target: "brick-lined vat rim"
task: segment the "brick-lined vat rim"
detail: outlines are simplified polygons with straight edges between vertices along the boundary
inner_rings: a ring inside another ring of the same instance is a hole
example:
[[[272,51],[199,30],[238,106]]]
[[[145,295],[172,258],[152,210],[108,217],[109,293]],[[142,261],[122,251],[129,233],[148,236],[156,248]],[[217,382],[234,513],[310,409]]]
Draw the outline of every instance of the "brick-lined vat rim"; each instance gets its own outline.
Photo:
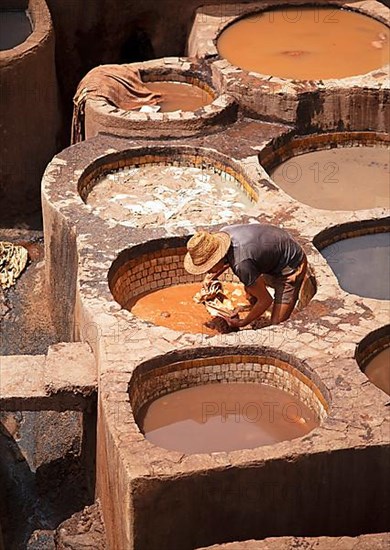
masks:
[[[191,236],[189,235],[183,237],[181,236],[164,238],[152,239],[135,245],[125,249],[120,252],[112,263],[108,273],[108,280],[110,289],[112,292],[112,287],[117,277],[117,273],[118,269],[131,260],[135,260],[144,255],[168,249],[183,248],[186,244]]]
[[[379,233],[390,233],[390,216],[381,218],[369,219],[358,221],[351,221],[339,224],[336,224],[321,231],[313,239],[313,243],[319,252],[328,246],[345,239]]]
[[[195,167],[212,167],[230,175],[235,179],[242,189],[255,204],[260,200],[259,188],[256,181],[246,171],[243,165],[226,155],[215,150],[195,146],[175,144],[163,144],[138,147],[112,152],[96,158],[83,170],[78,179],[77,190],[81,200],[85,203],[89,193],[101,177],[109,173],[132,165],[137,166],[156,164]]]
[[[0,69],[24,60],[28,55],[35,55],[37,50],[41,48],[51,36],[53,32],[52,22],[49,10],[46,4],[45,0],[29,0],[22,4],[27,5],[27,9],[32,25],[32,31],[25,41],[9,50],[0,51]]]
[[[360,370],[364,373],[367,366],[372,359],[379,353],[385,349],[390,347],[390,324],[388,324],[372,331],[369,333],[357,344],[355,352],[355,358]]]
[[[311,390],[327,413],[331,406],[331,395],[319,376],[310,367],[307,362],[281,350],[266,346],[242,346],[236,347],[216,346],[211,348],[206,347],[176,350],[161,356],[154,357],[139,364],[132,372],[128,387],[130,403],[135,417],[138,411],[134,410],[132,393],[145,379],[156,376],[156,371],[160,371],[159,376],[172,372],[176,373],[187,369],[191,370],[203,366],[219,365],[230,361],[234,364],[255,362],[259,364],[269,365],[284,364],[281,368],[300,380]],[[263,378],[257,381],[247,383],[266,383]],[[200,381],[192,386],[202,385],[206,382]],[[171,392],[168,390],[161,395],[164,395]],[[146,399],[143,404],[150,400]]]
[[[265,170],[268,173],[284,162],[303,154],[318,151],[336,148],[341,148],[359,145],[364,146],[390,148],[390,137],[388,133],[370,131],[366,132],[356,131],[358,132],[347,131],[343,132],[322,132],[314,134],[307,134],[303,135],[291,134],[281,139],[276,139],[261,150],[258,156],[260,164]]]
[[[281,77],[254,71],[248,71],[232,64],[219,54],[217,43],[220,36],[228,27],[249,16],[268,11],[280,10],[284,7],[332,7],[354,12],[371,18],[389,27],[389,8],[377,1],[374,5],[370,0],[364,0],[357,5],[347,0],[331,0],[331,2],[316,0],[294,0],[280,4],[277,0],[267,0],[260,5],[253,2],[247,4],[241,3],[236,4],[235,8],[238,13],[227,16],[224,20],[221,14],[219,23],[213,22],[213,31],[210,37],[210,30],[207,39],[203,40],[205,49],[197,55],[202,58],[210,59],[214,62],[223,62],[226,73],[240,71],[244,74],[249,74],[261,79],[271,79],[275,82],[292,84],[308,82],[308,81]],[[384,65],[369,72],[337,79],[324,79],[310,80],[311,84],[323,87],[328,85],[347,86],[359,77],[369,76],[389,69],[389,65]],[[229,4],[202,6],[196,12],[195,21],[207,12],[207,8],[218,8],[222,14],[230,12],[233,6]],[[190,51],[190,56],[195,52]]]

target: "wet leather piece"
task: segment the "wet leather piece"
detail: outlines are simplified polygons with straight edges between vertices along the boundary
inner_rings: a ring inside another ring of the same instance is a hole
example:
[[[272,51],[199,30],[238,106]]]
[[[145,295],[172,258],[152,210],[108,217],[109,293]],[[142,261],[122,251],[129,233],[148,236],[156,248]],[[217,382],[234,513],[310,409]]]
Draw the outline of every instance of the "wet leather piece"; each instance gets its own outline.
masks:
[[[71,144],[75,144],[85,139],[85,129],[84,125],[85,113],[85,104],[88,99],[95,99],[104,100],[115,107],[128,111],[133,110],[138,110],[144,105],[156,105],[161,99],[161,94],[153,92],[145,86],[141,79],[139,71],[135,70],[128,65],[103,65],[95,68],[88,73],[80,82],[73,100],[74,106],[72,124]]]

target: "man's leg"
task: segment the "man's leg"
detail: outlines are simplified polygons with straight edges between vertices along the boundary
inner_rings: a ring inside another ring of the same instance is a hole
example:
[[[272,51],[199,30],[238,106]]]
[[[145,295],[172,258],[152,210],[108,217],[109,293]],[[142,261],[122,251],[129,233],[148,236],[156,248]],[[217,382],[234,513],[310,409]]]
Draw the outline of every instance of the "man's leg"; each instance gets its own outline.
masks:
[[[271,324],[278,324],[287,320],[292,313],[299,296],[299,292],[303,282],[307,268],[307,261],[305,257],[304,260],[296,272],[290,276],[281,278],[277,282],[275,286],[275,297],[274,305],[272,310],[271,319]]]
[[[274,302],[274,305],[272,310],[271,319],[271,324],[278,324],[287,320],[290,316],[293,310],[297,300],[297,297],[289,303],[278,303]]]

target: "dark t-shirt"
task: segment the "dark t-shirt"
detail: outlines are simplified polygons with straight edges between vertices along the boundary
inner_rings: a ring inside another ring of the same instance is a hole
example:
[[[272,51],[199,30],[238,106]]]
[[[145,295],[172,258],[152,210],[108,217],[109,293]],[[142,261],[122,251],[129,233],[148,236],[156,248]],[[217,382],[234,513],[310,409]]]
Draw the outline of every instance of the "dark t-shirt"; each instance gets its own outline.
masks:
[[[304,254],[302,248],[290,235],[287,231],[275,226],[266,224],[243,224],[223,227],[221,231],[229,234],[232,242],[227,254],[228,263],[235,274],[245,286],[252,286],[261,274],[280,276],[285,268],[296,269],[303,260]]]

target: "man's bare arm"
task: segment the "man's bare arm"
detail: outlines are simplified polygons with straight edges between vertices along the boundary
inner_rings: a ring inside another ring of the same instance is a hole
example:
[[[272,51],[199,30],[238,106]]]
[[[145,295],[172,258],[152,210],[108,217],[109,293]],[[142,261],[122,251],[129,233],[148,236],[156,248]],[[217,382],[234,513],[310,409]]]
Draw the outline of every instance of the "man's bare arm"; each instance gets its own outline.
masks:
[[[271,306],[273,300],[267,289],[262,276],[259,276],[254,284],[245,288],[248,293],[256,298],[256,302],[245,318],[241,320],[235,319],[227,319],[230,326],[238,328],[244,327],[257,319]]]

